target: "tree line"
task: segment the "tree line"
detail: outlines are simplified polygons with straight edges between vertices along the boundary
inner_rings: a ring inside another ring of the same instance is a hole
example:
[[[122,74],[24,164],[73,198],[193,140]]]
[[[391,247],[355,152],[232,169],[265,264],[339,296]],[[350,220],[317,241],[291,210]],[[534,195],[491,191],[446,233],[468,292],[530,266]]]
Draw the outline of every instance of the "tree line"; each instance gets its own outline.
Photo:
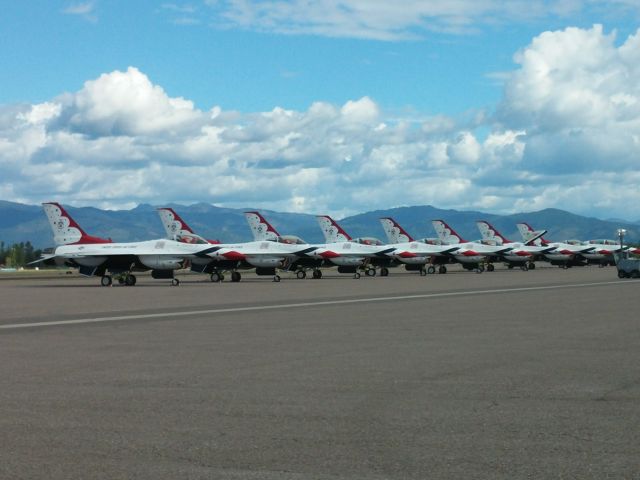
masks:
[[[11,268],[16,268],[25,267],[27,264],[40,258],[42,251],[41,249],[35,249],[29,241],[17,243],[7,246],[3,240],[0,244],[0,266]]]

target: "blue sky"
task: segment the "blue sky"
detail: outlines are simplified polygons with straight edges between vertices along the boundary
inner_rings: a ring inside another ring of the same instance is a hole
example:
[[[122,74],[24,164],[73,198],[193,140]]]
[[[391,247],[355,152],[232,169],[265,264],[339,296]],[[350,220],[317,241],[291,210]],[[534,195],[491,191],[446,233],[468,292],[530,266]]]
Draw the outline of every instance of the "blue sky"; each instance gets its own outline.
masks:
[[[154,203],[203,201],[220,205],[343,215],[371,209],[428,203],[441,207],[506,213],[556,207],[588,215],[640,220],[638,184],[640,177],[640,73],[635,66],[640,2],[633,0],[498,1],[492,0],[460,0],[455,2],[348,0],[291,1],[217,0],[174,2],[98,0],[83,2],[4,2],[0,29],[0,198],[29,203],[56,200],[71,204],[124,209],[142,202]]]

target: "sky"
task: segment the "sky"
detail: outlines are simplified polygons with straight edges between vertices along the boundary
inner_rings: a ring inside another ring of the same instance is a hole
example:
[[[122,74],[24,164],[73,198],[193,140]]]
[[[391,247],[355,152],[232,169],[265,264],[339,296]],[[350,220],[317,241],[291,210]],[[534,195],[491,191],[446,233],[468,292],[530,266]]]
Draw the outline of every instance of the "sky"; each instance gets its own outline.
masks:
[[[0,18],[0,199],[31,204],[47,201],[114,209],[131,208],[139,204],[197,203],[341,216],[399,206],[420,205],[503,214],[559,208],[587,216],[640,221],[640,0],[472,0],[391,2],[379,0],[202,0],[163,3],[149,0],[31,1],[6,0]]]

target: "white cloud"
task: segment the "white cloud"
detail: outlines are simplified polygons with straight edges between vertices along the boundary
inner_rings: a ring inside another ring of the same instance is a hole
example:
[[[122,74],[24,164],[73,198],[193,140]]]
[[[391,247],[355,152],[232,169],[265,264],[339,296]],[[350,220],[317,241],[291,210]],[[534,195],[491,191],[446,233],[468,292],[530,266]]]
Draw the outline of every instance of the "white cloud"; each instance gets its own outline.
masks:
[[[494,118],[484,116],[463,125],[441,114],[430,118],[389,118],[372,97],[353,99],[340,106],[318,101],[302,112],[281,108],[246,114],[214,108],[201,112],[189,99],[172,97],[136,68],[108,73],[86,82],[82,89],[35,105],[0,106],[0,191],[14,199],[34,203],[53,199],[71,203],[123,207],[142,202],[156,203],[205,201],[226,206],[266,208],[338,215],[401,205],[430,204],[450,208],[484,208],[503,213],[552,207],[608,217],[622,216],[619,205],[637,205],[640,176],[640,62],[639,33],[619,42],[597,25],[589,29],[571,29],[540,34],[517,55],[518,68],[507,77],[504,97]],[[583,59],[585,47],[591,54]]]
[[[101,75],[98,79],[86,82],[82,90],[74,94],[61,97],[68,126],[81,133],[100,135],[134,135],[155,133],[165,135],[178,133],[183,130],[192,128],[203,119],[202,113],[195,110],[193,103],[180,97],[174,98],[167,96],[162,88],[151,83],[147,76],[134,67],[129,67],[125,73],[117,71]]]
[[[69,15],[74,15],[79,16],[90,22],[95,23],[98,19],[96,12],[96,7],[94,1],[88,1],[86,2],[78,3],[74,3],[69,5],[61,11],[63,13]]]
[[[590,29],[567,28],[561,31],[543,33],[534,39],[531,44],[516,55],[515,60],[521,67],[507,79],[504,98],[499,108],[498,117],[502,123],[525,131],[524,161],[529,169],[539,172],[555,171],[559,173],[606,171],[617,169],[621,171],[638,169],[640,122],[640,34],[636,33],[617,46],[615,34],[606,34],[599,24]]]
[[[449,1],[427,0],[404,0],[401,5],[387,0],[318,0],[311,2],[307,0],[205,0],[215,16],[213,24],[220,28],[236,28],[290,35],[309,35],[373,39],[385,41],[394,41],[421,38],[432,32],[442,32],[455,35],[475,33],[485,26],[525,21],[529,22],[552,17],[570,18],[582,12],[603,9],[609,13],[632,11],[638,6],[636,0],[613,0],[607,1],[585,0],[513,0],[506,2],[499,0],[463,0]]]

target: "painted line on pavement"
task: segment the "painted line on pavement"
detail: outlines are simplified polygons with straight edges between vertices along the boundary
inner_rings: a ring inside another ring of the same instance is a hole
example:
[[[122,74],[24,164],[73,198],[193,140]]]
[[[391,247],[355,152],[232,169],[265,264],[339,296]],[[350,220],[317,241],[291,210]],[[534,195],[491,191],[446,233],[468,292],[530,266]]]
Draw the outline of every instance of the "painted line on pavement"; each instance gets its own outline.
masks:
[[[0,325],[0,330],[7,330],[42,327],[98,323],[131,320],[156,319],[160,318],[193,316],[209,314],[217,314],[260,311],[297,308],[365,303],[421,299],[442,298],[472,295],[494,294],[572,288],[578,288],[609,285],[638,283],[637,281],[627,280],[619,280],[603,282],[523,287],[438,293],[379,297],[337,300],[271,305],[240,307],[187,311],[154,313],[64,320],[45,322],[21,323]]]

